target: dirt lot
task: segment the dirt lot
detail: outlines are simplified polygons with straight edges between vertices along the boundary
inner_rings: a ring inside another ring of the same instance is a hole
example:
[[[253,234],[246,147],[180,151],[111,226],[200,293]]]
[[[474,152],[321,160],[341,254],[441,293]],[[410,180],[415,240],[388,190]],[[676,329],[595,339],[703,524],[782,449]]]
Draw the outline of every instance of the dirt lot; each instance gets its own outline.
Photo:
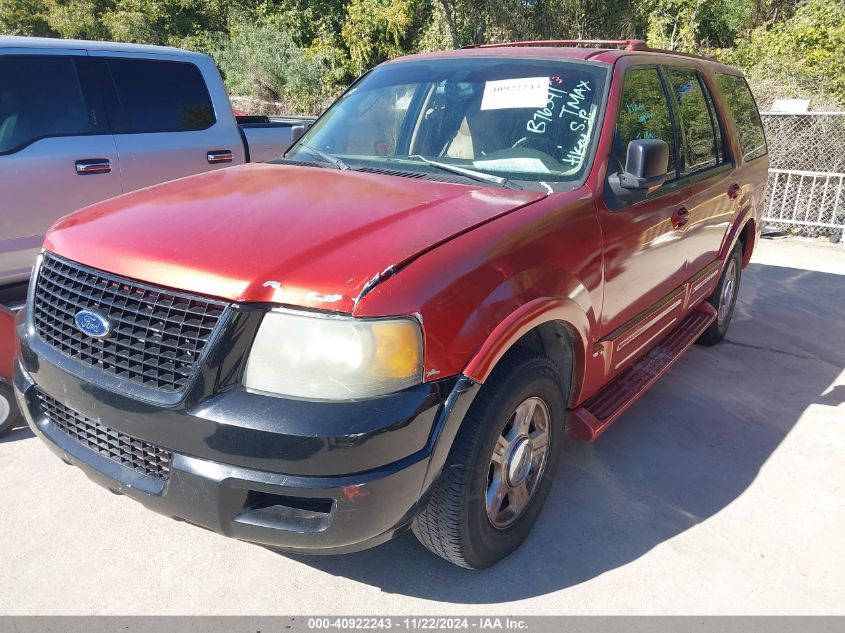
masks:
[[[780,241],[763,243],[743,276],[738,309],[726,342],[712,349],[696,347],[595,445],[570,443],[545,511],[529,540],[514,556],[485,573],[456,569],[431,556],[408,535],[370,551],[343,557],[288,557],[167,519],[90,483],[79,470],[65,466],[24,428],[0,443],[0,579],[0,614],[257,614],[470,613],[549,614],[620,613],[768,614],[845,613],[845,247]]]

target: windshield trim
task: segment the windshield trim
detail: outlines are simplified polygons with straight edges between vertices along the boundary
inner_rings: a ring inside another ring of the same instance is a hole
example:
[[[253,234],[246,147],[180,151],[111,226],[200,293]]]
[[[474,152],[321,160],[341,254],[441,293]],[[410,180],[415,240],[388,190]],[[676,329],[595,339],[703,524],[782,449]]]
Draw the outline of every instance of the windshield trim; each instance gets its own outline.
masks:
[[[556,181],[526,180],[512,177],[508,179],[529,190],[534,189],[538,185],[555,193],[574,190],[584,186],[593,170],[607,112],[608,101],[613,77],[614,64],[587,59],[574,59],[551,55],[538,55],[528,56],[497,54],[492,54],[472,58],[530,62],[537,60],[557,62],[564,64],[587,65],[604,69],[604,86],[598,105],[594,131],[589,150],[585,155],[584,169],[579,179]],[[307,131],[282,154],[282,158],[288,158],[288,154],[301,145],[312,127],[316,127],[318,122],[366,78],[377,69],[386,66],[398,66],[404,64],[416,63],[424,61],[411,55],[388,60],[377,65],[360,75],[321,113],[317,117]],[[486,184],[479,182],[480,186],[498,187],[495,183]],[[461,55],[455,55],[443,59],[460,59]]]

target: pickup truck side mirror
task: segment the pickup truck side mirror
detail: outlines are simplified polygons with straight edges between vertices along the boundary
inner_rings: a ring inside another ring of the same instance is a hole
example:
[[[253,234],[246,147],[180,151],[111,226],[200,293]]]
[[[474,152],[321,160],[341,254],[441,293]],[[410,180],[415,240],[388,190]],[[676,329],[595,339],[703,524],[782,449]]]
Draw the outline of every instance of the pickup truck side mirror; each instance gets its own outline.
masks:
[[[665,141],[658,139],[635,139],[630,142],[627,149],[626,163],[624,172],[612,174],[609,178],[609,183],[614,193],[620,199],[629,202],[644,198],[646,194],[662,185],[668,177],[669,146]]]

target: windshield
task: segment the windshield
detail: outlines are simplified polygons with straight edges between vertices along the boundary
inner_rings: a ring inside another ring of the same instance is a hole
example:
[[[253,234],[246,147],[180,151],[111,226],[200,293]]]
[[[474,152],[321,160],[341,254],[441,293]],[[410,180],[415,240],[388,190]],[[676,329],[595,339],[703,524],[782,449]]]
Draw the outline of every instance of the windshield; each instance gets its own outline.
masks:
[[[578,184],[587,170],[596,131],[596,121],[603,99],[607,71],[603,65],[581,62],[493,58],[449,59],[401,62],[380,66],[362,79],[333,106],[286,155],[289,160],[330,163],[339,168],[410,172],[417,177],[481,180],[507,186],[511,180],[534,189],[544,183]],[[330,162],[327,158],[340,158],[340,165]]]

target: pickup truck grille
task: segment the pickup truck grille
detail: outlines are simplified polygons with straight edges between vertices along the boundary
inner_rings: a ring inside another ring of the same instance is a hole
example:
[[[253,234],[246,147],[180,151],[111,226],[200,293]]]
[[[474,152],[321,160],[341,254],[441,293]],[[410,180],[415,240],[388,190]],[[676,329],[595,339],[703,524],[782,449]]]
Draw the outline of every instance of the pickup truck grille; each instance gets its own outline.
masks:
[[[104,426],[69,408],[42,392],[35,391],[43,413],[53,425],[75,440],[111,460],[144,475],[157,479],[164,480],[169,479],[172,452],[145,441],[134,438]]]
[[[224,303],[150,286],[85,267],[50,254],[45,254],[38,277],[35,292],[33,316],[37,332],[43,341],[62,353],[85,364],[144,386],[167,392],[183,390],[198,370],[200,360],[227,307]],[[75,324],[75,316],[82,310],[93,310],[108,319],[112,330],[108,338],[95,338],[81,331]]]

